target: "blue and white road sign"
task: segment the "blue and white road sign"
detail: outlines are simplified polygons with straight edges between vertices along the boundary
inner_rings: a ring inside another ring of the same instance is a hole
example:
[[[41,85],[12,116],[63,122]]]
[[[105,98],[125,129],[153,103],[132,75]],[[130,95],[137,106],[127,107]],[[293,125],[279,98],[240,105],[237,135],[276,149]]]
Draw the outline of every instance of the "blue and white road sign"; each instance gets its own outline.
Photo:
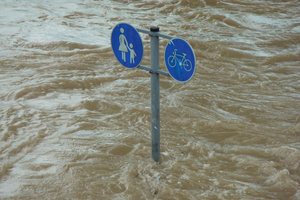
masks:
[[[124,23],[119,23],[121,24],[116,25],[112,32],[111,37],[111,45],[114,53],[119,62],[123,65],[128,68],[134,68],[138,66],[142,60],[143,54],[143,45],[142,40],[139,34],[136,29],[132,26],[128,24]]]
[[[170,75],[176,80],[181,82],[185,82],[191,79],[195,71],[195,65],[196,61],[194,52],[192,48],[189,43],[184,40],[177,38],[173,38],[175,39],[170,40],[166,47],[165,52],[165,63]]]

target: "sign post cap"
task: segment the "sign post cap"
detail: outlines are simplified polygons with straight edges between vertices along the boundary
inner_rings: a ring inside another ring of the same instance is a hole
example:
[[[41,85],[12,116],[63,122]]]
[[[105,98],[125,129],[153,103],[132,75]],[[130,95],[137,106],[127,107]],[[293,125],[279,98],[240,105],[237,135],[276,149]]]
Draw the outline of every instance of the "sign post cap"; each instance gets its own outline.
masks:
[[[151,26],[150,29],[151,32],[159,32],[159,27],[155,26]]]

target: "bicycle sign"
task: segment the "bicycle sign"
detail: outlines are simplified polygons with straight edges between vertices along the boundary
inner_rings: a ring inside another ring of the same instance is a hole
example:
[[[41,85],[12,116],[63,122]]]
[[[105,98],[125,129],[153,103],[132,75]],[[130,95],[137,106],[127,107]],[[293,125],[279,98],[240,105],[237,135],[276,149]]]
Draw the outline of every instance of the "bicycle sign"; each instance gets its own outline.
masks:
[[[170,40],[166,47],[165,54],[165,63],[170,75],[176,80],[181,82],[185,82],[191,79],[195,71],[195,62],[196,62],[194,53],[192,47],[185,41],[181,39],[177,38]]]

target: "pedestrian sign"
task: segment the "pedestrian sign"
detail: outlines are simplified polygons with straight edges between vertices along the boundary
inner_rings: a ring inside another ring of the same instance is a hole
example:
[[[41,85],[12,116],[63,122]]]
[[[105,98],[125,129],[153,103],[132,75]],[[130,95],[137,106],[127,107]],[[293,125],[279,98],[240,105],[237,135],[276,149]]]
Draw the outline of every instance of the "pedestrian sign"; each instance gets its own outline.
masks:
[[[119,62],[123,65],[128,68],[134,68],[138,66],[142,60],[143,54],[143,45],[142,40],[139,34],[135,28],[128,24],[124,23],[119,23],[121,24],[116,25],[112,32],[111,37],[111,45],[114,53]]]
[[[165,63],[170,75],[176,80],[181,82],[185,82],[191,79],[195,71],[195,63],[196,63],[194,51],[193,50],[189,43],[184,40],[177,38],[173,38],[175,39],[170,40],[167,45],[165,51]]]

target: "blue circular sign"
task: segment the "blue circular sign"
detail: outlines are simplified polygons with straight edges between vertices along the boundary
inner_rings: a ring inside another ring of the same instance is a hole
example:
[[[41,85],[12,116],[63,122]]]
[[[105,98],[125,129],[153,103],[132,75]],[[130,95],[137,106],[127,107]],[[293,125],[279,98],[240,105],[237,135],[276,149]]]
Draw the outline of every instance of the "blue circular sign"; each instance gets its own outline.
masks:
[[[173,38],[175,39],[170,40],[166,47],[165,52],[165,63],[170,75],[176,80],[181,82],[185,82],[191,79],[195,71],[195,65],[196,61],[194,52],[192,48],[189,43],[184,40],[177,38]]]
[[[114,53],[119,62],[124,66],[128,68],[134,68],[138,66],[142,60],[143,54],[143,45],[142,40],[139,34],[136,29],[132,26],[128,24],[124,23],[119,23],[121,24],[116,25],[112,32],[111,37],[111,45]]]

